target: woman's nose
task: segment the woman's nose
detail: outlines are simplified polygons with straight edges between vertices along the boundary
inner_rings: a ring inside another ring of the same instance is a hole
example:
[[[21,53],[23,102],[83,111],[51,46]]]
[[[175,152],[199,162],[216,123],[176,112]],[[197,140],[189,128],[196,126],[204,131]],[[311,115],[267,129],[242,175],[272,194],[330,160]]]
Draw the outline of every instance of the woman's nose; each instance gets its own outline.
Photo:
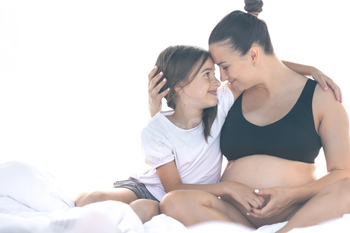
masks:
[[[221,82],[223,82],[229,79],[228,78],[228,77],[226,73],[222,68],[220,71],[220,78]]]

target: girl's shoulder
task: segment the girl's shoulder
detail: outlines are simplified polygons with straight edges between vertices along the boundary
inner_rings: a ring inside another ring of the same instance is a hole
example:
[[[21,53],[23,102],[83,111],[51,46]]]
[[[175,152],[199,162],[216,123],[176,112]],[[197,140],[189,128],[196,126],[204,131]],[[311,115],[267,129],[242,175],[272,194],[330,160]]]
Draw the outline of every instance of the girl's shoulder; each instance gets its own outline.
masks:
[[[168,120],[166,116],[170,115],[175,111],[171,110],[169,111],[162,111],[158,112],[155,116],[151,118],[143,129],[142,132],[155,133],[159,133],[163,131],[169,129],[167,128],[172,127],[172,123]]]

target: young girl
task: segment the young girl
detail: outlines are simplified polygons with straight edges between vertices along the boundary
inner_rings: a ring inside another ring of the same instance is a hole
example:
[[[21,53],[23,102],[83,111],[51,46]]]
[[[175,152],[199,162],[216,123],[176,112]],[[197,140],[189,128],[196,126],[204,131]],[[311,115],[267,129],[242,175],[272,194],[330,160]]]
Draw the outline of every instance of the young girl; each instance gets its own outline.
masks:
[[[115,200],[127,203],[133,208],[143,222],[150,220],[153,216],[159,214],[159,202],[167,192],[174,190],[202,190],[218,196],[229,195],[240,202],[260,206],[264,205],[264,199],[253,192],[253,188],[234,182],[219,182],[221,173],[222,159],[220,148],[220,132],[226,116],[234,101],[233,89],[226,86],[220,86],[220,82],[214,76],[214,64],[208,51],[197,47],[185,46],[171,46],[164,50],[159,56],[156,63],[156,68],[151,73],[153,78],[157,70],[161,71],[152,82],[159,80],[156,87],[157,93],[166,93],[167,104],[173,111],[157,113],[143,130],[141,135],[143,150],[146,162],[151,168],[145,172],[134,174],[128,180],[115,182],[114,189],[80,194],[75,200],[76,206],[83,206],[90,203],[107,200]]]

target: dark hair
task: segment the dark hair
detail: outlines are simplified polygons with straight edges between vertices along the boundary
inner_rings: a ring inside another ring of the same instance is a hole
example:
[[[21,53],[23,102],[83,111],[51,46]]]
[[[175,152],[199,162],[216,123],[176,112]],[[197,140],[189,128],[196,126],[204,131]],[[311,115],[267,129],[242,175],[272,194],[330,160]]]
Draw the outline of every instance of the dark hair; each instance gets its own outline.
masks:
[[[254,42],[261,46],[266,54],[273,54],[274,52],[270,37],[267,26],[265,22],[257,18],[257,16],[262,10],[263,3],[262,0],[245,0],[246,5],[245,9],[248,13],[240,11],[234,11],[224,17],[216,26],[211,33],[209,40],[209,45],[214,43],[221,42],[230,46],[233,50],[241,53],[241,55],[245,55],[249,50],[252,46]]]
[[[177,92],[175,91],[175,87],[180,87],[182,88],[191,83],[195,76],[197,75],[201,68],[210,56],[208,51],[198,47],[188,46],[170,46],[161,52],[158,57],[156,64],[158,67],[158,71],[162,71],[164,73],[163,77],[168,79],[167,81],[160,91],[161,92],[168,88],[170,89],[168,93],[165,97],[168,107],[169,107],[175,110],[176,108],[177,96]],[[217,106],[214,107],[203,109],[202,120],[204,124],[204,133],[205,139],[207,142],[207,139],[210,134],[211,127],[216,117],[217,111]],[[162,81],[161,79],[157,84]]]

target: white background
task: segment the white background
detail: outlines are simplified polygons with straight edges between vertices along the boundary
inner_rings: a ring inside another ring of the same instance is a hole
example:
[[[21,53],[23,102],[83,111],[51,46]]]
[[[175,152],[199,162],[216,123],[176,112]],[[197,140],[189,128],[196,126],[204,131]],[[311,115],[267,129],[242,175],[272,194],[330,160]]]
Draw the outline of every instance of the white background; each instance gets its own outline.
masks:
[[[127,178],[130,172],[144,168],[140,144],[140,132],[150,118],[147,108],[147,75],[153,67],[158,54],[169,45],[188,44],[206,48],[210,32],[222,17],[234,10],[243,10],[243,0],[228,1],[178,0],[174,1],[158,0],[119,1],[35,0],[0,0],[0,163],[16,160],[26,162],[52,173],[75,195],[82,191],[109,188],[115,180]],[[348,14],[349,4],[347,0],[265,0],[264,10],[259,17],[267,22],[276,54],[281,59],[316,66],[337,82],[343,91],[344,105],[349,113],[350,101],[346,83],[349,78],[349,62],[350,20]],[[319,175],[324,174],[325,170],[322,154],[317,161]]]

